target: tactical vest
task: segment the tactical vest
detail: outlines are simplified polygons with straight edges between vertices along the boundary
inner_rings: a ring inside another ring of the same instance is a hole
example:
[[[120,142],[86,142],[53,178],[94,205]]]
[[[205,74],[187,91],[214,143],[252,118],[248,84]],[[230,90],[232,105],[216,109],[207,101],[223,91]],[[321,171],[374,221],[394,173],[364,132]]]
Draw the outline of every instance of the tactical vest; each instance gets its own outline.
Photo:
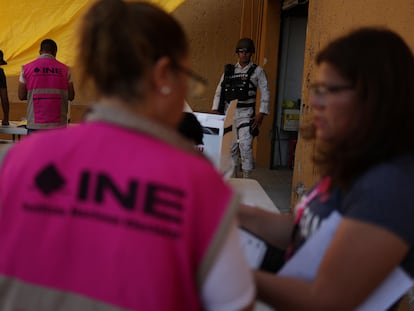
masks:
[[[225,104],[235,99],[239,101],[237,105],[238,108],[245,107],[254,107],[255,103],[241,103],[244,101],[251,99],[256,98],[256,92],[257,88],[251,81],[251,76],[257,67],[256,63],[252,65],[246,73],[235,73],[235,66],[232,64],[226,64],[225,67],[223,80],[221,84],[221,94],[219,106],[219,111],[224,113]]]

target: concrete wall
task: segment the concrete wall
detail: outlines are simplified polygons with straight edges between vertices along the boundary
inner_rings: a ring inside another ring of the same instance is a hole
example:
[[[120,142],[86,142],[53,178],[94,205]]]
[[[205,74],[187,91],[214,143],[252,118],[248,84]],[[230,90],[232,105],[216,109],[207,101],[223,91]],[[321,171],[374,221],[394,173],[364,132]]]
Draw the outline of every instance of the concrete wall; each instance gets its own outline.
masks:
[[[309,0],[309,7],[308,24],[306,44],[302,93],[303,105],[302,121],[307,120],[311,117],[311,110],[308,104],[309,95],[308,92],[308,86],[312,82],[315,72],[314,59],[318,51],[332,39],[359,26],[385,26],[390,28],[397,32],[406,40],[410,47],[414,50],[414,0],[396,0],[392,1],[386,0]],[[296,154],[292,193],[292,206],[296,203],[299,196],[296,190],[307,190],[319,177],[317,172],[310,159],[314,151],[314,145],[311,143],[305,143],[299,138]]]
[[[235,46],[240,34],[242,6],[242,0],[222,0],[218,1],[202,0],[193,1],[187,0],[172,13],[182,24],[188,36],[190,44],[190,59],[193,70],[206,77],[209,82],[209,86],[204,96],[197,98],[188,98],[189,102],[193,109],[197,111],[210,111],[216,87],[224,68],[224,64],[229,63],[234,63],[237,59],[234,52]]]

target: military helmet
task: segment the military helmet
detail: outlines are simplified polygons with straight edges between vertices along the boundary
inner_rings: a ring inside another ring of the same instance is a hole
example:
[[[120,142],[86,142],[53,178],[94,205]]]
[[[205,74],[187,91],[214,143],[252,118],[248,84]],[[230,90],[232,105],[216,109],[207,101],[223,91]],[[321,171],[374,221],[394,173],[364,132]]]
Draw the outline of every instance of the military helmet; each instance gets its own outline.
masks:
[[[255,48],[253,40],[249,38],[241,38],[237,43],[235,51],[237,53],[239,49],[247,49],[247,51],[253,53],[255,52]]]

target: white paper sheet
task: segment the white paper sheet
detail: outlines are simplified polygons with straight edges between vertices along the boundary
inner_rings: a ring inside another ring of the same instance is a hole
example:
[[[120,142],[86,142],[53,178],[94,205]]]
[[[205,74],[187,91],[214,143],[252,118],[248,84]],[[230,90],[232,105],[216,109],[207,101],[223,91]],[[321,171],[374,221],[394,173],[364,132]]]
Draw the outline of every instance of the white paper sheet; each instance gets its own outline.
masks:
[[[278,273],[278,275],[294,277],[310,280],[314,279],[321,260],[342,218],[338,212],[333,212],[330,217],[323,221],[319,229],[298,251],[283,267]],[[385,280],[356,310],[359,311],[375,311],[386,310],[402,296],[406,293],[413,284],[413,280],[398,266]]]
[[[266,253],[267,247],[265,242],[244,229],[240,228],[239,231],[243,249],[248,263],[251,268],[258,269],[262,263]]]

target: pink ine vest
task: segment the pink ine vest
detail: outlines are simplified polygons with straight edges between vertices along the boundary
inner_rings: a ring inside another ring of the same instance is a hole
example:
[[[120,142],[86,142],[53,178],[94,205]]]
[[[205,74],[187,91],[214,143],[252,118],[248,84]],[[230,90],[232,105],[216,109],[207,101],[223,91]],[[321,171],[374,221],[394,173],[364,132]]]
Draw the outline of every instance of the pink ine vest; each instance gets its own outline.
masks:
[[[200,286],[197,282],[206,252],[213,239],[223,227],[233,192],[205,159],[172,147],[149,136],[101,122],[92,122],[76,126],[31,136],[13,147],[5,157],[0,173],[0,287],[6,286],[2,293],[13,288],[17,291],[12,310],[55,310],[89,310],[94,306],[99,310],[169,310],[174,311],[201,310],[199,295]]]
[[[29,128],[46,128],[63,126],[67,124],[68,98],[68,74],[69,68],[52,57],[41,57],[23,67],[23,73],[26,80],[26,85],[28,92],[28,107],[27,120]]]

